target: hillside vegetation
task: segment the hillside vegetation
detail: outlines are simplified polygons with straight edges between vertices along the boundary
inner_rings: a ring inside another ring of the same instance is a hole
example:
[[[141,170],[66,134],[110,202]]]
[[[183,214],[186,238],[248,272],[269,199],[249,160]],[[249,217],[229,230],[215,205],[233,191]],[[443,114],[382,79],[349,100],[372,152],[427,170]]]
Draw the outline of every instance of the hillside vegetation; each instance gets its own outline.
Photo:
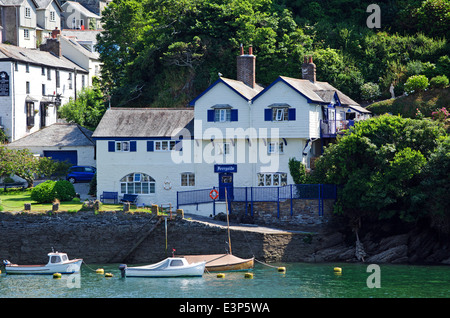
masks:
[[[450,47],[448,41],[450,29],[450,0],[429,0],[423,1],[389,0],[379,4],[381,11],[381,29],[369,29],[365,23],[370,14],[366,10],[373,0],[330,0],[324,1],[294,0],[114,0],[104,12],[103,22],[105,31],[99,40],[98,47],[104,65],[102,71],[102,86],[105,94],[111,96],[111,106],[181,107],[185,105],[217,79],[219,71],[224,77],[236,78],[236,58],[241,42],[246,49],[251,45],[257,58],[256,81],[265,87],[280,75],[301,77],[300,68],[304,55],[312,55],[317,68],[317,80],[327,81],[357,101],[390,98],[389,87],[393,85],[397,96],[403,93],[405,81],[412,75],[423,74],[430,79],[438,75],[445,75],[450,78]]]

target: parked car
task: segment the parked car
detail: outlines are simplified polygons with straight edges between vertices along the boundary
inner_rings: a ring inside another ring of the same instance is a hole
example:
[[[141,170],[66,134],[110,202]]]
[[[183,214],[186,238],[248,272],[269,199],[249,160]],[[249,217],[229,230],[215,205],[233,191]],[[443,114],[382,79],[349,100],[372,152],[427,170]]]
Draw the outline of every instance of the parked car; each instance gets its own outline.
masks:
[[[91,180],[94,176],[96,172],[96,168],[91,166],[72,166],[69,170],[68,175],[67,173],[66,179],[72,183],[74,183],[82,181],[91,181]]]

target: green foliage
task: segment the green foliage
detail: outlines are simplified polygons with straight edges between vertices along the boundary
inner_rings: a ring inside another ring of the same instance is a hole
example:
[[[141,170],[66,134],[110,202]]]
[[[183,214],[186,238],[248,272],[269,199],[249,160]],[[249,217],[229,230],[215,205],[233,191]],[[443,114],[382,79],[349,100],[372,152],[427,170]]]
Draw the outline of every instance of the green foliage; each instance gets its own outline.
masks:
[[[52,181],[54,180],[47,180],[33,188],[31,192],[31,199],[40,203],[50,203],[57,199],[61,201],[69,201],[73,199],[76,195],[73,184],[68,181],[64,180]]]
[[[66,180],[57,180],[55,184],[53,189],[55,193],[55,198],[59,199],[61,201],[69,201],[73,199],[76,195],[76,193],[73,184]]]
[[[429,86],[429,82],[426,76],[424,75],[414,75],[410,77],[409,77],[404,86],[405,91],[409,94],[417,92],[423,91]]]
[[[89,184],[89,189],[88,194],[91,195],[96,195],[97,191],[97,173],[95,173]]]
[[[28,187],[32,187],[35,176],[35,174],[39,172],[38,165],[39,164],[38,159],[32,154],[30,150],[26,149],[21,149],[15,150],[0,146],[0,176],[4,177],[7,176],[16,175],[26,180],[28,184]]]
[[[435,88],[443,88],[448,86],[449,84],[449,80],[446,75],[441,75],[439,76],[438,76],[431,78],[430,83],[430,87]]]
[[[290,158],[288,164],[290,173],[292,178],[294,182],[294,184],[304,184],[308,183],[308,176],[306,172],[306,169],[303,163],[299,161],[294,158]]]
[[[48,180],[44,182],[37,185],[37,186],[32,189],[31,194],[31,199],[39,203],[48,203],[52,202],[55,198],[55,193],[54,189],[56,182],[57,181]]]
[[[363,84],[361,87],[361,96],[363,100],[368,101],[372,101],[376,99],[381,95],[379,87],[379,85],[371,82],[370,82]]]
[[[39,157],[39,162],[38,167],[39,173],[42,177],[54,179],[60,179],[64,177],[68,173],[69,169],[72,165],[71,163],[67,162],[55,161],[50,158],[46,157],[41,157],[40,159]]]
[[[325,183],[333,183],[341,185],[336,209],[350,219],[367,218],[375,220],[385,218],[399,218],[405,221],[416,221],[422,212],[414,201],[419,186],[424,177],[423,171],[435,153],[441,141],[446,135],[444,129],[437,123],[427,120],[416,120],[386,115],[356,123],[352,132],[344,136],[335,143],[326,148],[324,154],[316,163],[314,177]]]
[[[106,107],[103,94],[98,85],[94,83],[94,87],[86,87],[77,93],[77,100],[72,99],[58,110],[60,116],[70,122],[74,122],[82,126],[92,130],[96,128],[103,115],[106,110]]]

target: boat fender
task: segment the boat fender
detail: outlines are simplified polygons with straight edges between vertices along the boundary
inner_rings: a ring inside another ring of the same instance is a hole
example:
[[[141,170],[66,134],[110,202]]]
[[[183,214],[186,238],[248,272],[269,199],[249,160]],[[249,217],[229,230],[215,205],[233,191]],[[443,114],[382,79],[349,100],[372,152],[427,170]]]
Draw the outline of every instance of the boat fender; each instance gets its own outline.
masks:
[[[53,276],[53,278],[58,279],[59,279],[63,276],[62,275],[61,273],[54,273]]]
[[[125,278],[126,274],[126,270],[127,266],[126,264],[121,264],[119,265],[119,269],[121,272],[121,277],[124,278]]]

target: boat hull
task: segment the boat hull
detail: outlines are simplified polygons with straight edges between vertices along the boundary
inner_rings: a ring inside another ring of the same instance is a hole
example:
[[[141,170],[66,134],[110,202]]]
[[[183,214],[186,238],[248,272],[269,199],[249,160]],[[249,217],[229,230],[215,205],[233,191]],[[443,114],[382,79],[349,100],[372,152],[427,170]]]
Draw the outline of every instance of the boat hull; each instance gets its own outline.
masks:
[[[8,274],[14,274],[37,275],[51,275],[55,273],[67,274],[78,273],[80,270],[82,262],[82,259],[76,259],[62,264],[46,265],[23,265],[11,264],[5,266],[5,272]]]
[[[126,277],[149,277],[153,278],[164,277],[202,277],[205,270],[205,262],[200,262],[192,264],[188,264],[185,260],[185,264],[181,267],[162,266],[164,261],[159,263],[145,266],[133,267],[128,267],[124,268]]]
[[[184,256],[190,264],[191,263],[201,261],[205,261],[206,263],[205,269],[209,272],[228,271],[242,271],[246,270],[253,269],[254,265],[254,258],[247,259],[243,259],[230,254],[211,254],[209,255],[186,255]]]

